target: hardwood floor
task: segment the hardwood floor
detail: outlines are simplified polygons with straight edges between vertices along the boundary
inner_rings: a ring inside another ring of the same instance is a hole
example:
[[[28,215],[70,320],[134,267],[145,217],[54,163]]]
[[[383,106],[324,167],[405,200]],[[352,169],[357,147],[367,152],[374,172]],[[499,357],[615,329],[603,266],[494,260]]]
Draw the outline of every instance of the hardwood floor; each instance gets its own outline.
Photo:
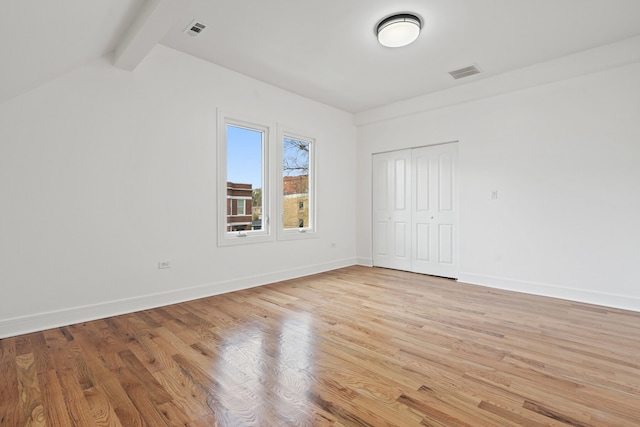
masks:
[[[0,340],[0,426],[473,426],[640,426],[640,313],[489,289],[422,275],[374,268],[351,267],[299,279],[156,309]]]

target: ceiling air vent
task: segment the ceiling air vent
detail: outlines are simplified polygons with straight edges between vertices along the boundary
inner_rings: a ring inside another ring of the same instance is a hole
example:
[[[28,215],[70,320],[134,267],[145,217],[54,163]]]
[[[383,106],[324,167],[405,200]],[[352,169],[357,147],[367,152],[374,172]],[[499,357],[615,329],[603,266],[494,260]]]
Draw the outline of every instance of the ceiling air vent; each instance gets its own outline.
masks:
[[[206,25],[196,20],[193,20],[189,26],[184,30],[185,33],[191,36],[198,36],[206,27]]]
[[[451,71],[449,73],[455,80],[471,76],[477,74],[481,73],[481,71],[476,65],[473,65]]]

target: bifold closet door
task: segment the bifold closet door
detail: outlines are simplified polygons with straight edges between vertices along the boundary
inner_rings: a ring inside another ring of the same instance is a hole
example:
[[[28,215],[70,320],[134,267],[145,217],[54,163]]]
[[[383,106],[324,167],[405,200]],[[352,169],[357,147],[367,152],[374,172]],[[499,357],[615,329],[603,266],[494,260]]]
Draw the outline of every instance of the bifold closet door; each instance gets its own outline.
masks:
[[[457,157],[457,143],[451,143],[377,154],[373,155],[373,264],[378,266],[446,277],[457,277],[457,232],[457,188],[456,179]]]
[[[457,254],[457,236],[458,232],[457,221],[457,187],[456,183],[457,143],[444,144],[419,148],[412,150],[412,249],[412,266],[410,271],[439,276],[456,278],[458,269]]]
[[[373,193],[372,197],[373,209],[373,262],[375,266],[411,271],[411,150],[397,151],[373,155]]]

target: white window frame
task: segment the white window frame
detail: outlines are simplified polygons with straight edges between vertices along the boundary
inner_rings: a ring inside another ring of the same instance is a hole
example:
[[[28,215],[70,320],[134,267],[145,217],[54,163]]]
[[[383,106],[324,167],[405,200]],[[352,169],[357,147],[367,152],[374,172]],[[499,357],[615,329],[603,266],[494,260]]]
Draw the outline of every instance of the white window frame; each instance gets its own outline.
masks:
[[[218,225],[217,230],[218,246],[229,246],[274,241],[276,237],[269,220],[273,217],[273,207],[270,202],[274,199],[275,188],[271,185],[275,159],[275,150],[272,149],[273,125],[234,114],[234,115],[219,111],[217,119],[217,153]],[[227,231],[227,125],[263,132],[262,163],[262,225],[261,230]]]
[[[277,195],[276,199],[277,211],[277,236],[278,240],[292,240],[314,238],[318,237],[317,193],[316,186],[316,155],[317,143],[316,138],[310,137],[309,133],[295,130],[289,127],[283,126],[278,126],[277,161],[277,175],[276,179]],[[307,205],[309,216],[309,226],[302,228],[284,228],[284,209],[283,180],[284,176],[283,169],[283,141],[285,137],[305,141],[310,143],[309,156],[309,166],[308,181],[309,189]]]

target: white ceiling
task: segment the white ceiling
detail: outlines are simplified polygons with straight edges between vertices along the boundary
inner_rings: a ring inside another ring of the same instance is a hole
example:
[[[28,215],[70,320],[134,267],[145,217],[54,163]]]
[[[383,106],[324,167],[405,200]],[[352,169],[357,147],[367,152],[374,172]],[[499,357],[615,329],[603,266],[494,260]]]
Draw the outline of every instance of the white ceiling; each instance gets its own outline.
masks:
[[[321,0],[146,0],[55,0],[21,0],[0,2],[0,102],[25,91],[116,48],[126,40],[126,29],[134,22],[155,19],[154,25],[136,25],[138,34],[152,28],[157,42],[274,85],[350,112],[357,112],[426,94],[628,38],[640,34],[640,0]],[[404,48],[391,49],[380,46],[374,36],[374,27],[380,19],[397,12],[412,12],[422,17],[425,26],[417,42]],[[454,81],[447,72],[472,64],[478,65],[484,72],[464,80]],[[168,8],[163,19],[151,18],[144,8],[154,4],[180,2],[180,8]],[[194,18],[209,26],[199,37],[190,37],[182,32]],[[143,60],[149,49],[135,45],[128,50]]]
[[[116,47],[144,0],[0,0],[0,103],[31,89],[100,56],[112,51]]]

